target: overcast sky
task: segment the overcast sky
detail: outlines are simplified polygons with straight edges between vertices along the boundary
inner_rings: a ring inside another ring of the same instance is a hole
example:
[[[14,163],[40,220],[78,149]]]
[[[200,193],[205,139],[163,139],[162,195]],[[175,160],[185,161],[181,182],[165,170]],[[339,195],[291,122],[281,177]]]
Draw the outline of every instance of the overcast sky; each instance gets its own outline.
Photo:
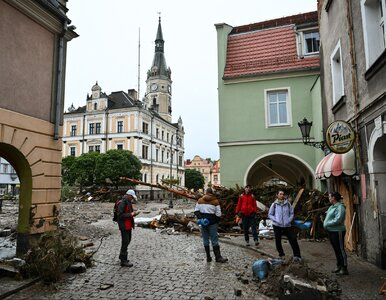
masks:
[[[65,110],[73,103],[76,108],[86,104],[86,97],[97,80],[103,91],[108,94],[114,91],[133,89],[138,90],[138,60],[140,64],[140,100],[144,96],[147,70],[151,67],[154,53],[154,44],[160,11],[163,36],[165,43],[164,51],[167,65],[171,68],[173,84],[172,107],[172,121],[177,123],[178,117],[182,117],[185,133],[185,159],[190,159],[197,154],[204,158],[219,159],[218,141],[219,137],[218,116],[217,69],[217,51],[216,30],[214,24],[225,23],[233,27],[316,10],[317,0],[242,0],[238,1],[224,0],[196,0],[192,1],[176,0],[166,0],[162,1],[150,0],[68,0],[68,15],[80,36],[68,43],[66,79]],[[140,60],[138,58],[139,30],[140,34]]]

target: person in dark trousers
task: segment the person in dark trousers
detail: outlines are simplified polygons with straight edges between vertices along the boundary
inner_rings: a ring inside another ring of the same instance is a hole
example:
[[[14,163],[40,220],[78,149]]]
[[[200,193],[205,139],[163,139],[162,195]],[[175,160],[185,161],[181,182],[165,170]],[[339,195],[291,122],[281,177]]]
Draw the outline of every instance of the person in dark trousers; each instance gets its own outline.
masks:
[[[251,192],[251,185],[246,185],[244,189],[244,193],[239,196],[238,201],[236,208],[236,214],[241,218],[241,222],[244,233],[244,237],[246,244],[246,246],[250,246],[249,239],[249,228],[251,228],[253,238],[256,246],[260,245],[259,244],[258,235],[256,225],[256,216],[258,209],[256,204],[256,200],[255,196]]]
[[[132,235],[132,231],[134,228],[134,218],[139,212],[134,212],[132,204],[132,199],[137,199],[137,197],[134,190],[129,189],[123,197],[119,203],[118,210],[118,223],[119,229],[121,233],[121,245],[119,258],[121,262],[121,267],[131,267],[134,265],[128,261],[128,247],[131,241]]]
[[[344,242],[346,230],[344,222],[345,222],[345,207],[341,201],[342,197],[339,192],[333,192],[329,194],[329,201],[331,205],[327,211],[325,219],[323,223],[324,228],[327,230],[330,242],[334,250],[337,262],[337,269],[331,272],[341,275],[348,275],[347,262],[347,255],[345,251],[345,247]]]
[[[301,262],[301,256],[300,249],[298,244],[296,235],[291,226],[291,223],[294,217],[294,210],[292,206],[285,197],[284,191],[278,191],[276,195],[276,199],[270,207],[268,214],[269,219],[272,220],[275,239],[276,248],[280,257],[284,257],[285,255],[282,245],[281,239],[283,235],[287,236],[293,252],[293,260],[297,262]]]
[[[220,220],[221,214],[221,209],[219,201],[213,193],[213,189],[208,188],[205,195],[198,200],[196,204],[194,213],[200,222],[197,223],[204,223],[207,225],[201,224],[201,233],[206,254],[207,258],[207,262],[211,262],[212,260],[210,253],[210,249],[209,240],[211,241],[216,262],[223,263],[227,262],[229,260],[221,256],[221,255],[218,237],[218,224]]]

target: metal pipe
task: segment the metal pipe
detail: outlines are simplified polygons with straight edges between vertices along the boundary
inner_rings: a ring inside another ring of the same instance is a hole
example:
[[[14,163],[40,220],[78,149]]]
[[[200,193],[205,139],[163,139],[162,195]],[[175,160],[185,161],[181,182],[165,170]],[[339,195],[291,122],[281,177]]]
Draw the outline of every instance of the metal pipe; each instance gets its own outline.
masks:
[[[55,101],[55,109],[54,132],[54,139],[57,140],[60,138],[59,133],[59,128],[61,119],[61,115],[63,108],[62,102],[63,86],[63,82],[64,76],[63,72],[64,56],[64,36],[67,30],[68,20],[64,20],[61,34],[60,32],[57,52],[58,56],[57,70],[56,85],[57,85]]]

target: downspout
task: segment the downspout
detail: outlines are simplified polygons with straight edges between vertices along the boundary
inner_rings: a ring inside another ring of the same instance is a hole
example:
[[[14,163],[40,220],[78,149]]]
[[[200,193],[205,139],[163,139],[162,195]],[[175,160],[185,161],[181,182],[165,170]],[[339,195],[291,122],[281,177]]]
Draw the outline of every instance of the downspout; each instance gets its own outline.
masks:
[[[356,53],[355,46],[353,30],[352,15],[352,11],[351,0],[346,0],[347,17],[350,47],[351,68],[352,88],[352,92],[354,100],[354,114],[355,130],[357,134],[356,139],[356,160],[361,173],[363,173],[361,159],[360,151],[361,151],[359,140],[358,111],[359,106],[358,97],[358,92],[357,85],[358,87],[357,66],[355,54]]]
[[[108,134],[109,126],[108,128],[109,118],[108,120],[109,116],[108,107],[105,111],[105,118],[106,122],[105,129],[105,152],[109,151],[108,150]]]
[[[82,155],[84,152],[84,147],[85,131],[85,123],[86,113],[84,113],[83,118],[83,123],[82,138]]]
[[[64,36],[67,30],[68,20],[65,20],[63,24],[63,29],[59,36],[59,40],[57,52],[58,53],[57,78],[56,76],[57,83],[57,87],[55,101],[55,112],[54,135],[54,139],[57,140],[60,138],[59,134],[60,120],[62,108],[62,103],[63,85],[64,73],[63,75],[64,53]]]

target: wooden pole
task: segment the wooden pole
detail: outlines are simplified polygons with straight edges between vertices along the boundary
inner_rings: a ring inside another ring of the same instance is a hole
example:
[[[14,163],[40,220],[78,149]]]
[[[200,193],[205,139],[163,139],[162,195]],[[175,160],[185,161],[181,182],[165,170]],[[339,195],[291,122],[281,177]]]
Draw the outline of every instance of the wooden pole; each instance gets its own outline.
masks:
[[[281,175],[265,164],[262,162],[258,162],[262,165],[271,171],[280,178],[285,181],[293,187],[297,186],[293,184],[290,180],[286,178]]]

